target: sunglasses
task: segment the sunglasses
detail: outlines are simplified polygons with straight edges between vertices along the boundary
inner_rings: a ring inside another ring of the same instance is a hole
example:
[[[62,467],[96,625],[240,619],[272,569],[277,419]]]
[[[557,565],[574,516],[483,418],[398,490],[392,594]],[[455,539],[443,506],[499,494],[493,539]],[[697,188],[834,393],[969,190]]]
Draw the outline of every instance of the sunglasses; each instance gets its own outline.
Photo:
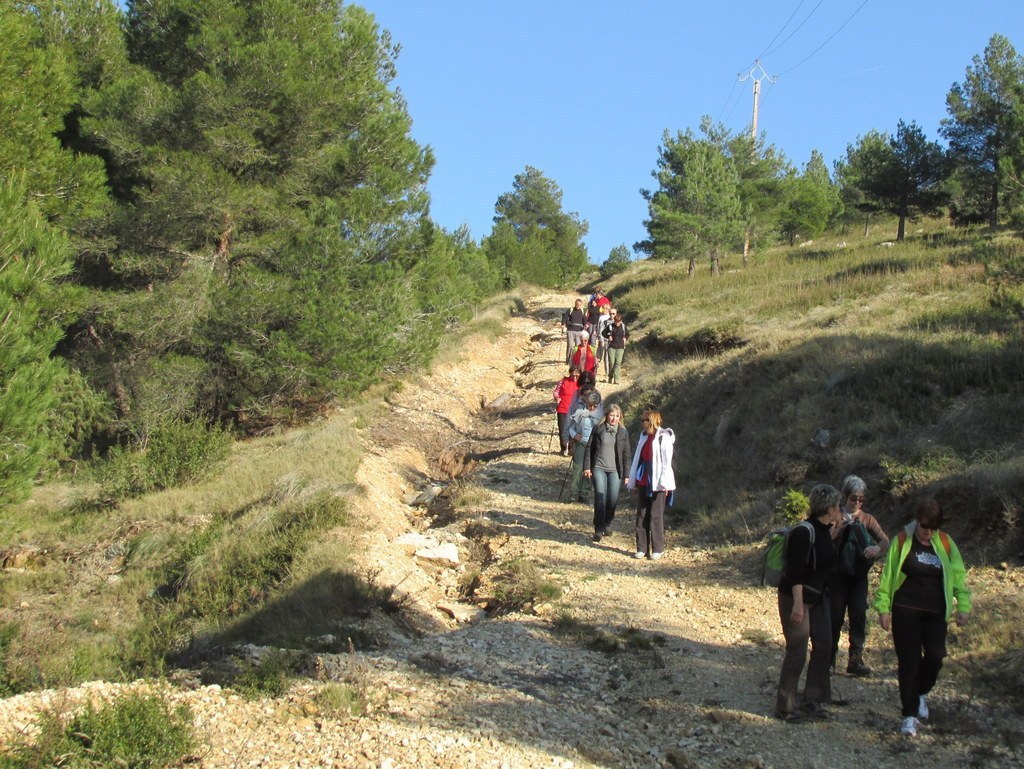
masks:
[[[852,501],[857,502],[863,502],[866,498],[862,495],[852,495],[848,498]]]

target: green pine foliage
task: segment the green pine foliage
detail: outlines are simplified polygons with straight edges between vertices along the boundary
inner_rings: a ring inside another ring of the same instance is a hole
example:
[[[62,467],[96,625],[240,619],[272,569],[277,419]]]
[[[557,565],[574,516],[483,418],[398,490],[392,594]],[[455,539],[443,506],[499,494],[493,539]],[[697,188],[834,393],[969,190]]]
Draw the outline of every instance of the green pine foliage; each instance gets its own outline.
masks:
[[[102,148],[118,209],[108,225],[114,246],[93,271],[91,339],[79,334],[70,355],[114,398],[125,430],[144,436],[155,422],[168,417],[233,418],[246,428],[309,415],[331,400],[353,396],[384,377],[400,375],[429,361],[443,333],[467,317],[474,302],[495,290],[497,280],[476,246],[436,228],[427,218],[426,181],[433,163],[432,153],[409,138],[411,121],[401,97],[391,88],[398,49],[363,8],[294,0],[210,0],[160,0],[128,6],[126,51],[131,62],[90,95],[82,136]]]
[[[607,258],[600,266],[600,273],[602,277],[606,279],[627,269],[632,261],[628,247],[623,243],[611,249]]]
[[[689,260],[691,275],[698,258],[709,257],[713,273],[717,273],[719,254],[739,242],[743,228],[743,215],[739,191],[739,177],[735,165],[716,142],[706,137],[699,138],[689,129],[674,136],[665,131],[654,176],[660,185],[656,191],[642,191],[649,208],[649,219],[645,222],[649,235],[647,240],[636,245],[640,250],[657,257]]]
[[[523,281],[549,287],[560,287],[572,284],[588,265],[588,257],[582,238],[588,233],[588,225],[577,213],[562,211],[562,192],[558,185],[536,168],[527,166],[524,172],[515,177],[512,191],[499,196],[495,208],[495,227],[484,242],[484,249],[490,261],[504,276],[504,287],[511,288]]]
[[[949,151],[954,163],[954,181],[951,211],[953,219],[960,224],[985,223],[994,226],[1018,209],[1024,200],[1024,187],[1021,183],[1024,169],[1024,59],[1004,35],[994,34],[982,54],[975,56],[966,71],[963,82],[954,83],[946,97],[948,117],[942,121],[941,132],[949,143]]]
[[[66,242],[60,233],[46,223],[37,208],[26,200],[26,186],[11,180],[0,183],[0,348],[0,486],[0,504],[23,499],[51,454],[51,436],[46,428],[65,369],[61,362],[50,357],[62,330],[52,320],[52,306],[60,298],[54,282],[71,269]]]

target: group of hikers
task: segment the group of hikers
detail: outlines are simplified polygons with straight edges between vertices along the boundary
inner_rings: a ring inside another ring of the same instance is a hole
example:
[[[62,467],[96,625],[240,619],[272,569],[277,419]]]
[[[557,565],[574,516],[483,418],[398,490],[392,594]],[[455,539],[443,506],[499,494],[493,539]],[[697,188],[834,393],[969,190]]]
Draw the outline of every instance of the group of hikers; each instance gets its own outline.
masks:
[[[959,627],[965,625],[972,607],[964,562],[955,543],[942,528],[945,518],[936,499],[921,500],[914,508],[913,520],[891,541],[876,519],[862,509],[867,485],[861,478],[851,474],[843,482],[841,491],[825,483],[814,487],[809,495],[810,511],[807,519],[791,529],[786,540],[785,566],[778,589],[778,605],[786,646],[777,692],[775,715],[789,723],[831,717],[825,706],[832,702],[831,675],[835,668],[840,631],[847,616],[849,621],[848,675],[867,676],[871,673],[864,660],[868,603],[868,575],[874,563],[885,553],[885,560],[873,604],[883,631],[891,631],[897,659],[897,675],[901,708],[900,733],[911,738],[929,715],[928,699],[946,655],[947,624],[954,619]],[[802,696],[797,690],[805,662],[808,670]],[[812,650],[807,661],[808,641]]]
[[[931,498],[915,506],[913,520],[891,541],[875,517],[863,510],[867,484],[852,474],[843,480],[841,491],[826,483],[815,486],[809,494],[810,511],[806,520],[791,528],[785,539],[785,567],[778,582],[778,609],[786,643],[773,714],[789,724],[830,718],[831,676],[835,671],[841,630],[847,619],[849,648],[845,672],[855,677],[872,674],[865,661],[869,574],[873,565],[884,557],[884,565],[873,603],[883,630],[891,631],[897,659],[901,713],[899,732],[912,738],[929,714],[927,699],[945,659],[948,622],[965,625],[972,608],[963,559],[954,541],[941,529],[944,519],[939,503]],[[644,410],[637,445],[633,450],[619,404],[604,405],[596,386],[596,366],[604,359],[606,381],[615,384],[628,331],[599,288],[585,305],[581,298],[563,314],[568,372],[554,387],[560,455],[573,457],[559,494],[564,501],[585,501],[585,487],[593,488],[593,542],[610,536],[622,486],[636,494],[634,558],[660,560],[665,552],[664,517],[676,490],[672,462],[676,434],[663,425],[660,411]],[[803,692],[798,685],[806,665],[807,671]]]
[[[565,363],[574,366],[578,371],[593,374],[596,380],[600,366],[608,383],[618,383],[625,345],[629,335],[621,314],[617,312],[602,289],[597,287],[584,306],[584,298],[577,298],[573,306],[562,314],[562,326],[566,341]]]
[[[597,365],[604,361],[606,383],[618,384],[624,348],[629,334],[621,316],[601,289],[597,288],[585,305],[581,297],[562,316],[562,325],[566,335],[566,361],[569,372],[555,386],[553,396],[556,406],[556,430],[559,437],[559,454],[573,457],[560,491],[560,498],[567,501],[584,501],[587,487],[593,490],[594,524],[593,541],[599,542],[611,533],[622,486],[637,494],[634,534],[636,546],[633,557],[659,560],[665,551],[664,516],[666,507],[671,505],[675,484],[672,462],[675,436],[672,430],[661,425],[661,414],[653,408],[642,413],[642,427],[635,451],[631,447],[628,431],[622,423],[623,411],[617,403],[605,405],[597,386]]]

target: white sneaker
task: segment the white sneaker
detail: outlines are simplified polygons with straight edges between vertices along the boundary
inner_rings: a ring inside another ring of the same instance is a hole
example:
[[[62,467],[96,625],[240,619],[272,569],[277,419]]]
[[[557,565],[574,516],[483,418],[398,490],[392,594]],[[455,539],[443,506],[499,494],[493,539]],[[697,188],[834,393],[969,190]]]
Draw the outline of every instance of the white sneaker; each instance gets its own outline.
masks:
[[[638,551],[634,554],[634,559],[642,559],[645,557],[645,553]]]
[[[905,736],[912,737],[917,735],[917,729],[919,722],[917,718],[913,716],[909,716],[904,718],[899,729],[900,734]]]
[[[919,695],[919,706],[917,718],[923,720],[927,720],[929,717],[929,709],[925,695]]]
[[[663,553],[659,552],[655,552],[650,555],[651,560],[658,560],[662,558],[663,557]]]

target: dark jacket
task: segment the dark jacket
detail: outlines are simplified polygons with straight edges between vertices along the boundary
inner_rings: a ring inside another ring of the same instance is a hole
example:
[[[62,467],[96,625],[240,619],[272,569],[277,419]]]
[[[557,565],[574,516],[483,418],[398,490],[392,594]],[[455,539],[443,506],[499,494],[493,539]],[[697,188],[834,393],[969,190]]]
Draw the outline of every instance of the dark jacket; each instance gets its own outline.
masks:
[[[615,435],[615,460],[619,477],[625,479],[629,472],[631,457],[630,441],[628,431],[620,424]],[[609,436],[603,424],[595,428],[591,436],[589,450],[585,453],[583,470],[592,470],[601,449],[601,444]]]
[[[814,605],[820,602],[836,560],[836,556],[831,535],[831,526],[813,518],[807,518],[815,530],[813,557],[811,553],[810,534],[804,526],[795,526],[787,540],[786,565],[778,590],[785,595],[792,595],[792,587],[797,584],[804,584],[804,602],[808,605]]]
[[[629,334],[625,324],[621,322],[617,324],[613,322],[605,327],[601,334],[609,341],[609,347],[613,349],[624,349],[625,345],[625,341],[629,339]]]

